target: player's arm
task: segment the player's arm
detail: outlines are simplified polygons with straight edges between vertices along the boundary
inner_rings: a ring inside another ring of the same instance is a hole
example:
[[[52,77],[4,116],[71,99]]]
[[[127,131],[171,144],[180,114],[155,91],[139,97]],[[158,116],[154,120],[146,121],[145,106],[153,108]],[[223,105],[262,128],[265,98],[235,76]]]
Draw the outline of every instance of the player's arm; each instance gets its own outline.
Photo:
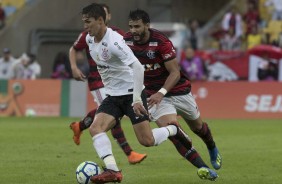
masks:
[[[88,43],[86,41],[87,34],[86,32],[82,32],[78,37],[76,41],[75,41],[73,45],[69,50],[69,59],[71,67],[73,78],[79,81],[85,81],[86,76],[85,76],[77,66],[77,58],[76,60],[77,54],[77,50],[83,50],[87,48],[88,48]]]
[[[141,94],[144,86],[143,87],[144,79],[144,68],[138,60],[137,60],[130,65],[130,66],[133,70],[133,78],[134,82],[133,95],[133,101],[132,105],[135,113],[137,114],[135,115],[141,116],[144,114],[148,114],[147,110],[144,108],[143,103],[141,98]]]
[[[86,76],[85,76],[77,66],[77,62],[76,58],[77,52],[73,47],[73,45],[69,50],[69,59],[71,67],[73,78],[79,81],[85,81]]]
[[[149,109],[155,105],[158,105],[161,101],[167,92],[169,91],[176,85],[180,78],[180,73],[178,63],[176,59],[173,59],[165,62],[165,66],[167,70],[169,73],[169,75],[166,80],[162,88],[156,93],[150,96],[150,97],[148,100],[148,107]]]
[[[169,40],[167,40],[160,44],[159,49],[158,49],[162,56],[163,62],[164,60],[164,65],[166,69],[169,73],[169,75],[166,80],[164,84],[160,90],[156,93],[150,96],[150,98],[148,100],[148,107],[150,108],[155,105],[158,105],[166,94],[169,91],[176,85],[180,78],[180,69],[178,63],[176,59],[176,53],[173,45],[171,41]]]
[[[165,66],[167,70],[169,73],[169,75],[164,84],[163,87],[165,89],[168,91],[169,91],[176,85],[180,78],[180,72],[178,63],[176,59],[171,59],[173,60],[170,60],[166,62],[165,61]],[[158,93],[160,93],[159,91]]]

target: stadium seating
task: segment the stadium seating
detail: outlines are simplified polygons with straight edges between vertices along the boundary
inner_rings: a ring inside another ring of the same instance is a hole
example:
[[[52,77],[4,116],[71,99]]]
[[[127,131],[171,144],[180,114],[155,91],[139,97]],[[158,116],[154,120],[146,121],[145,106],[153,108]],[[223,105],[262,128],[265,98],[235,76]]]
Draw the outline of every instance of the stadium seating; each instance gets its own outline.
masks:
[[[282,21],[277,21],[271,20],[270,22],[269,20],[268,26],[262,31],[265,33],[270,35],[270,42],[272,42],[278,39],[278,37],[280,33],[281,31],[282,33]]]
[[[2,0],[1,2],[3,7],[4,7],[5,12],[7,16],[9,16],[16,12],[18,10],[22,8],[26,4],[27,0]]]

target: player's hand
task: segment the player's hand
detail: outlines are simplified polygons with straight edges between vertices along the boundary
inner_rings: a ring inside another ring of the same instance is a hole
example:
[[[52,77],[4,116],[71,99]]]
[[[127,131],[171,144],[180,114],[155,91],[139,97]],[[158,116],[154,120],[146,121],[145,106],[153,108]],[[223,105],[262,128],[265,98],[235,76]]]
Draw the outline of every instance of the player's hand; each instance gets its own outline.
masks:
[[[72,70],[73,78],[78,81],[85,81],[86,77],[81,71],[79,68],[72,68]]]
[[[148,104],[148,108],[151,109],[155,104],[158,108],[158,106],[163,98],[164,96],[162,93],[158,92],[154,94],[150,96],[151,97],[147,99]]]
[[[142,102],[137,102],[133,104],[133,110],[138,117],[141,117],[145,115],[148,115],[148,113],[144,106],[143,106]]]

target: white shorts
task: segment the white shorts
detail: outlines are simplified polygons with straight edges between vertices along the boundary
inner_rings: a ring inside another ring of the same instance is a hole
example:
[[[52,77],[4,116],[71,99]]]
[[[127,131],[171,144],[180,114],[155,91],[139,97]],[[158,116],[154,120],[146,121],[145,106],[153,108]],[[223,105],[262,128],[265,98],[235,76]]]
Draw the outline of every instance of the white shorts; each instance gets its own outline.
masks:
[[[93,95],[94,102],[96,102],[99,107],[102,102],[106,97],[106,94],[104,86],[103,88],[100,88],[96,90],[91,91],[92,97]]]
[[[164,115],[173,114],[177,114],[181,116],[185,119],[188,120],[194,120],[198,118],[199,118],[200,114],[195,100],[192,94],[190,93],[186,95],[164,97],[160,104],[159,105],[157,109],[156,106],[152,107],[149,111],[151,117],[153,121],[155,121]]]

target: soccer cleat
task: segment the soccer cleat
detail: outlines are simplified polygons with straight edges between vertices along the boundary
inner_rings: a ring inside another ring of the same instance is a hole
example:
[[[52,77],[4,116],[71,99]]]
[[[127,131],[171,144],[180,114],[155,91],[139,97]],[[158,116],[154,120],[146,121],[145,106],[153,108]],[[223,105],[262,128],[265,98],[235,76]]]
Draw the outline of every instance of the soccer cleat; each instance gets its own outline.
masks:
[[[90,179],[92,183],[99,184],[112,182],[116,182],[120,183],[121,182],[123,177],[121,171],[115,171],[108,169],[104,169],[104,172],[98,175],[93,176],[92,175]]]
[[[204,180],[208,180],[215,181],[218,177],[217,173],[214,171],[210,169],[205,167],[202,167],[198,169],[197,173],[200,178]]]
[[[221,155],[220,155],[218,150],[217,147],[212,148],[214,149],[209,150],[211,165],[212,163],[213,168],[217,170],[221,168],[222,164],[222,160]]]
[[[72,130],[74,134],[73,136],[73,140],[76,145],[79,145],[80,143],[80,137],[82,133],[82,131],[80,131],[79,124],[79,122],[72,122],[70,125],[70,127]]]
[[[147,156],[146,154],[142,154],[132,151],[131,151],[130,155],[128,157],[128,161],[130,164],[134,164],[142,162]]]

